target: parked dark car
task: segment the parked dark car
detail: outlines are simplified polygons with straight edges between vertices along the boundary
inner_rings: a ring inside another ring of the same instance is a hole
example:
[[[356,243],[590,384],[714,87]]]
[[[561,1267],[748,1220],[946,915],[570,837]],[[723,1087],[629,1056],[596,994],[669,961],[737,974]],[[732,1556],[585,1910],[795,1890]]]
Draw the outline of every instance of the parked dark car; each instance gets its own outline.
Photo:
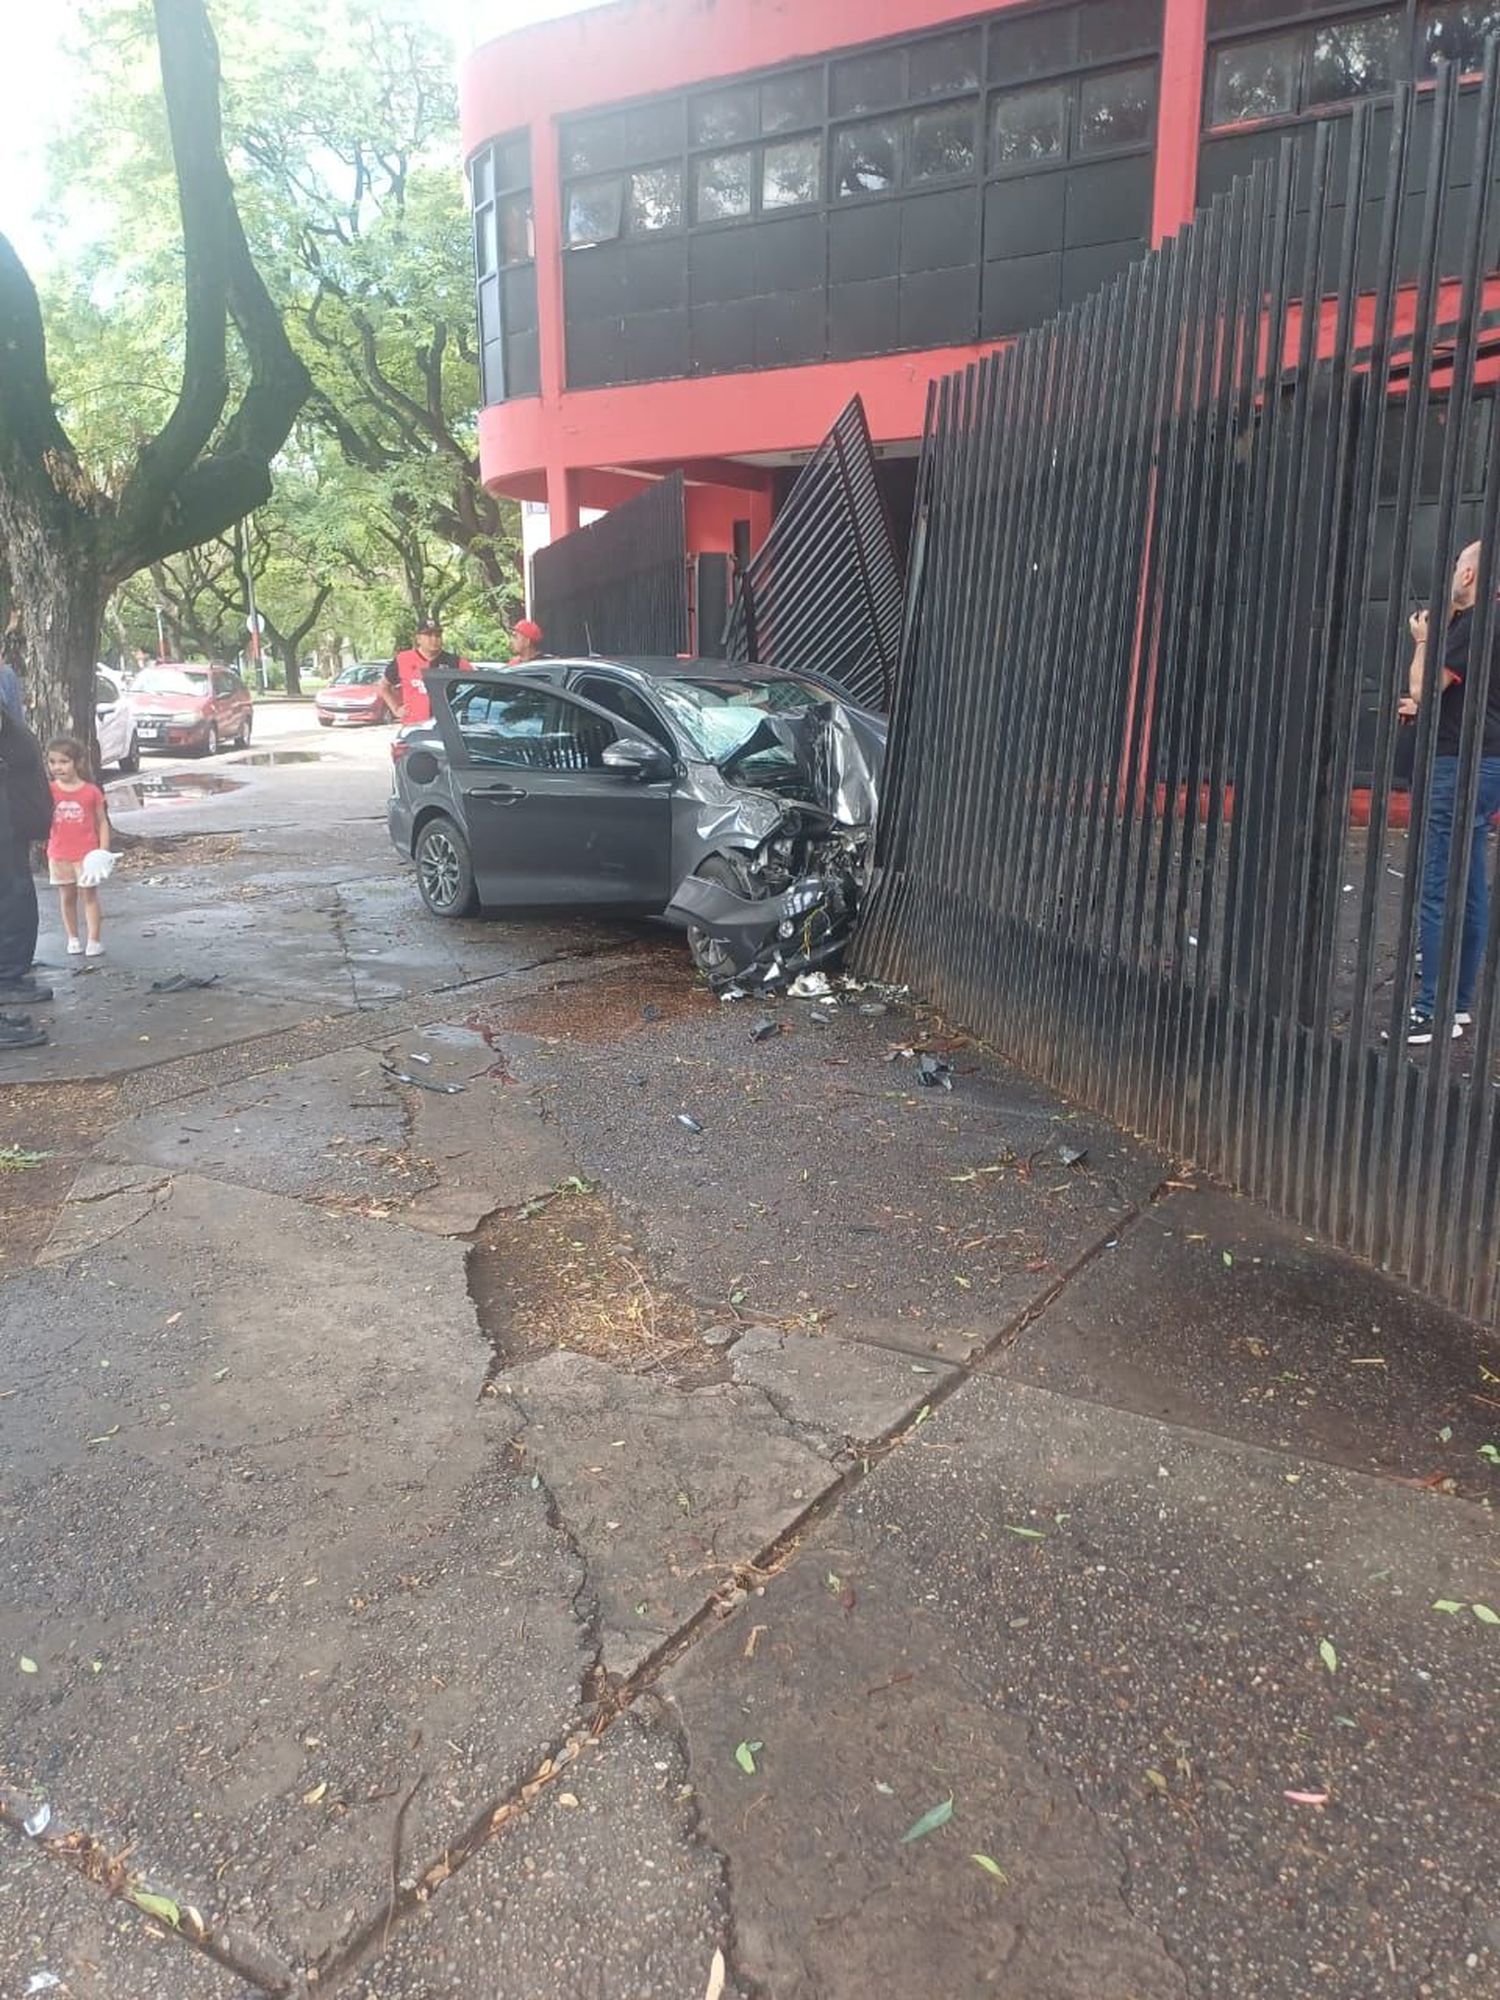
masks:
[[[330,684],[316,695],[314,705],[319,724],[324,727],[383,724],[391,720],[391,711],[380,691],[385,669],[383,664],[364,662],[345,666]]]
[[[439,917],[461,917],[477,911],[569,906],[665,915],[685,928],[696,963],[717,983],[771,983],[834,957],[845,945],[866,880],[885,733],[883,720],[838,700],[826,687],[773,669],[699,660],[548,660],[525,671],[429,673],[433,721],[401,732],[394,744],[388,823],[394,845],[415,861],[422,900]]]
[[[158,663],[143,669],[135,678],[128,694],[141,750],[191,750],[212,756],[225,746],[249,747],[253,728],[253,699],[238,675],[228,669],[197,663]]]

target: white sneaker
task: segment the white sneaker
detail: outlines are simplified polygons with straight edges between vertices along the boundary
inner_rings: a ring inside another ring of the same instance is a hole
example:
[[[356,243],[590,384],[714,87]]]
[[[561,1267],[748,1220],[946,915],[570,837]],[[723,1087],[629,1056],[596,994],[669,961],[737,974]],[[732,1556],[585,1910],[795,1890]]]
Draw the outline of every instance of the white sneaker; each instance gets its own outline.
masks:
[[[91,940],[85,948],[85,957],[95,958],[103,955],[105,948],[100,940]]]
[[[68,955],[78,955],[83,953],[84,949],[83,941],[75,937],[69,937],[66,948]]]

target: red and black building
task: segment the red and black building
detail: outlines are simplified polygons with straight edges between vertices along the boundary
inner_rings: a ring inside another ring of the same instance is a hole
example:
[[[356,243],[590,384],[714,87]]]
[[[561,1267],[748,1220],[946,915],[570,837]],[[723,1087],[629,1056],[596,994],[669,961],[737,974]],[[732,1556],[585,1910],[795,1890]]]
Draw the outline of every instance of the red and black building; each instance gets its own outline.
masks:
[[[1444,56],[1476,69],[1500,8],[1483,0],[1409,0],[1363,8],[1295,0],[1093,0],[996,6],[980,14],[958,0],[619,0],[494,39],[471,55],[462,77],[463,132],[473,204],[483,376],[481,466],[493,490],[548,504],[555,536],[678,469],[686,476],[688,550],[721,552],[762,539],[791,477],[853,393],[863,397],[894,516],[903,517],[930,381],[1085,296],[1186,222],[1198,206],[1292,134],[1305,143],[1316,120],[1430,74]],[[1476,403],[1471,478],[1482,483],[1492,402]]]

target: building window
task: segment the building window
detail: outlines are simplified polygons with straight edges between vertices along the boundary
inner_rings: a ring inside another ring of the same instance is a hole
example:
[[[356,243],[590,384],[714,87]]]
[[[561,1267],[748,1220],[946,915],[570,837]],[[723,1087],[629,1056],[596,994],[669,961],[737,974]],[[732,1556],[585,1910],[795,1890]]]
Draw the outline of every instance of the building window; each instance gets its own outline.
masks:
[[[571,248],[589,247],[617,239],[621,233],[623,188],[617,175],[572,184],[568,194],[566,235]]]
[[[631,234],[646,234],[678,229],[682,223],[682,176],[680,167],[674,165],[640,169],[631,174],[626,226]]]
[[[754,149],[747,149],[703,156],[694,163],[694,218],[699,223],[747,217],[752,211],[756,155]]]
[[[894,119],[882,119],[844,128],[837,133],[835,144],[834,193],[840,199],[888,191],[897,185],[899,178],[899,148],[900,122]]]
[[[909,151],[909,179],[914,182],[973,175],[976,155],[977,102],[972,101],[914,114],[912,118]]]
[[[531,196],[528,192],[503,196],[497,203],[496,212],[500,264],[507,266],[530,262],[534,257],[534,232]]]
[[[822,161],[821,141],[816,137],[807,137],[765,146],[762,156],[761,201],[763,210],[811,204],[821,199]]]
[[[1241,40],[1219,42],[1212,52],[1208,88],[1208,124],[1219,127],[1319,112],[1356,99],[1387,94],[1403,80],[1430,78],[1439,60],[1453,59],[1465,75],[1481,68],[1486,34],[1500,32],[1500,6],[1479,0],[1405,0],[1401,3]],[[1225,23],[1234,26],[1243,16],[1237,7]]]
[[[1123,146],[1149,143],[1152,138],[1156,99],[1156,78],[1154,66],[1139,66],[1083,79],[1080,90],[1078,144],[1080,151],[1101,151]]]
[[[994,170],[1041,163],[1062,157],[1066,150],[1069,89],[1063,85],[1051,85],[1033,89],[1002,93],[992,100],[990,119],[990,167]]]
[[[469,163],[475,254],[476,298],[481,384],[484,403],[496,404],[511,396],[533,395],[539,391],[529,133],[523,132],[503,136],[476,154]]]
[[[760,116],[762,133],[773,134],[822,123],[824,114],[823,74],[820,69],[810,69],[769,80],[760,86]]]
[[[834,115],[841,116],[885,109],[900,104],[905,96],[905,54],[899,50],[883,50],[834,62],[831,72],[831,108]]]
[[[718,91],[694,99],[691,109],[691,135],[693,145],[721,145],[756,136],[758,131],[756,90],[752,86]]]
[[[979,84],[982,58],[980,31],[976,28],[928,40],[913,46],[909,53],[908,96],[913,99],[941,96],[975,89]]]

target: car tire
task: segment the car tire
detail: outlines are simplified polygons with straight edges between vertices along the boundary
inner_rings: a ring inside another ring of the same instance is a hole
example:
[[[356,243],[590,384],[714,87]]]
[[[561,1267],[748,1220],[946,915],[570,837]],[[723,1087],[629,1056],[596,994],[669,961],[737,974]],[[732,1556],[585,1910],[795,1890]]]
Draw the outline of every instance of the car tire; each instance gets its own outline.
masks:
[[[120,758],[117,766],[118,772],[124,776],[132,776],[138,774],[140,767],[140,748],[137,734],[132,732],[126,754]]]
[[[253,717],[247,716],[238,738],[238,747],[243,751],[250,749],[252,740]]]
[[[687,944],[695,969],[711,983],[723,981],[729,966],[729,953],[722,941],[710,937],[698,927],[690,923],[687,929]],[[699,879],[722,886],[741,898],[753,894],[742,870],[723,857],[712,857],[702,863],[696,872]]]
[[[468,917],[477,912],[479,901],[468,843],[455,822],[443,815],[436,815],[424,823],[415,843],[414,854],[419,892],[426,907],[433,915],[447,919]]]
[[[221,746],[219,732],[215,723],[210,723],[205,737],[203,754],[208,757],[218,756]]]

